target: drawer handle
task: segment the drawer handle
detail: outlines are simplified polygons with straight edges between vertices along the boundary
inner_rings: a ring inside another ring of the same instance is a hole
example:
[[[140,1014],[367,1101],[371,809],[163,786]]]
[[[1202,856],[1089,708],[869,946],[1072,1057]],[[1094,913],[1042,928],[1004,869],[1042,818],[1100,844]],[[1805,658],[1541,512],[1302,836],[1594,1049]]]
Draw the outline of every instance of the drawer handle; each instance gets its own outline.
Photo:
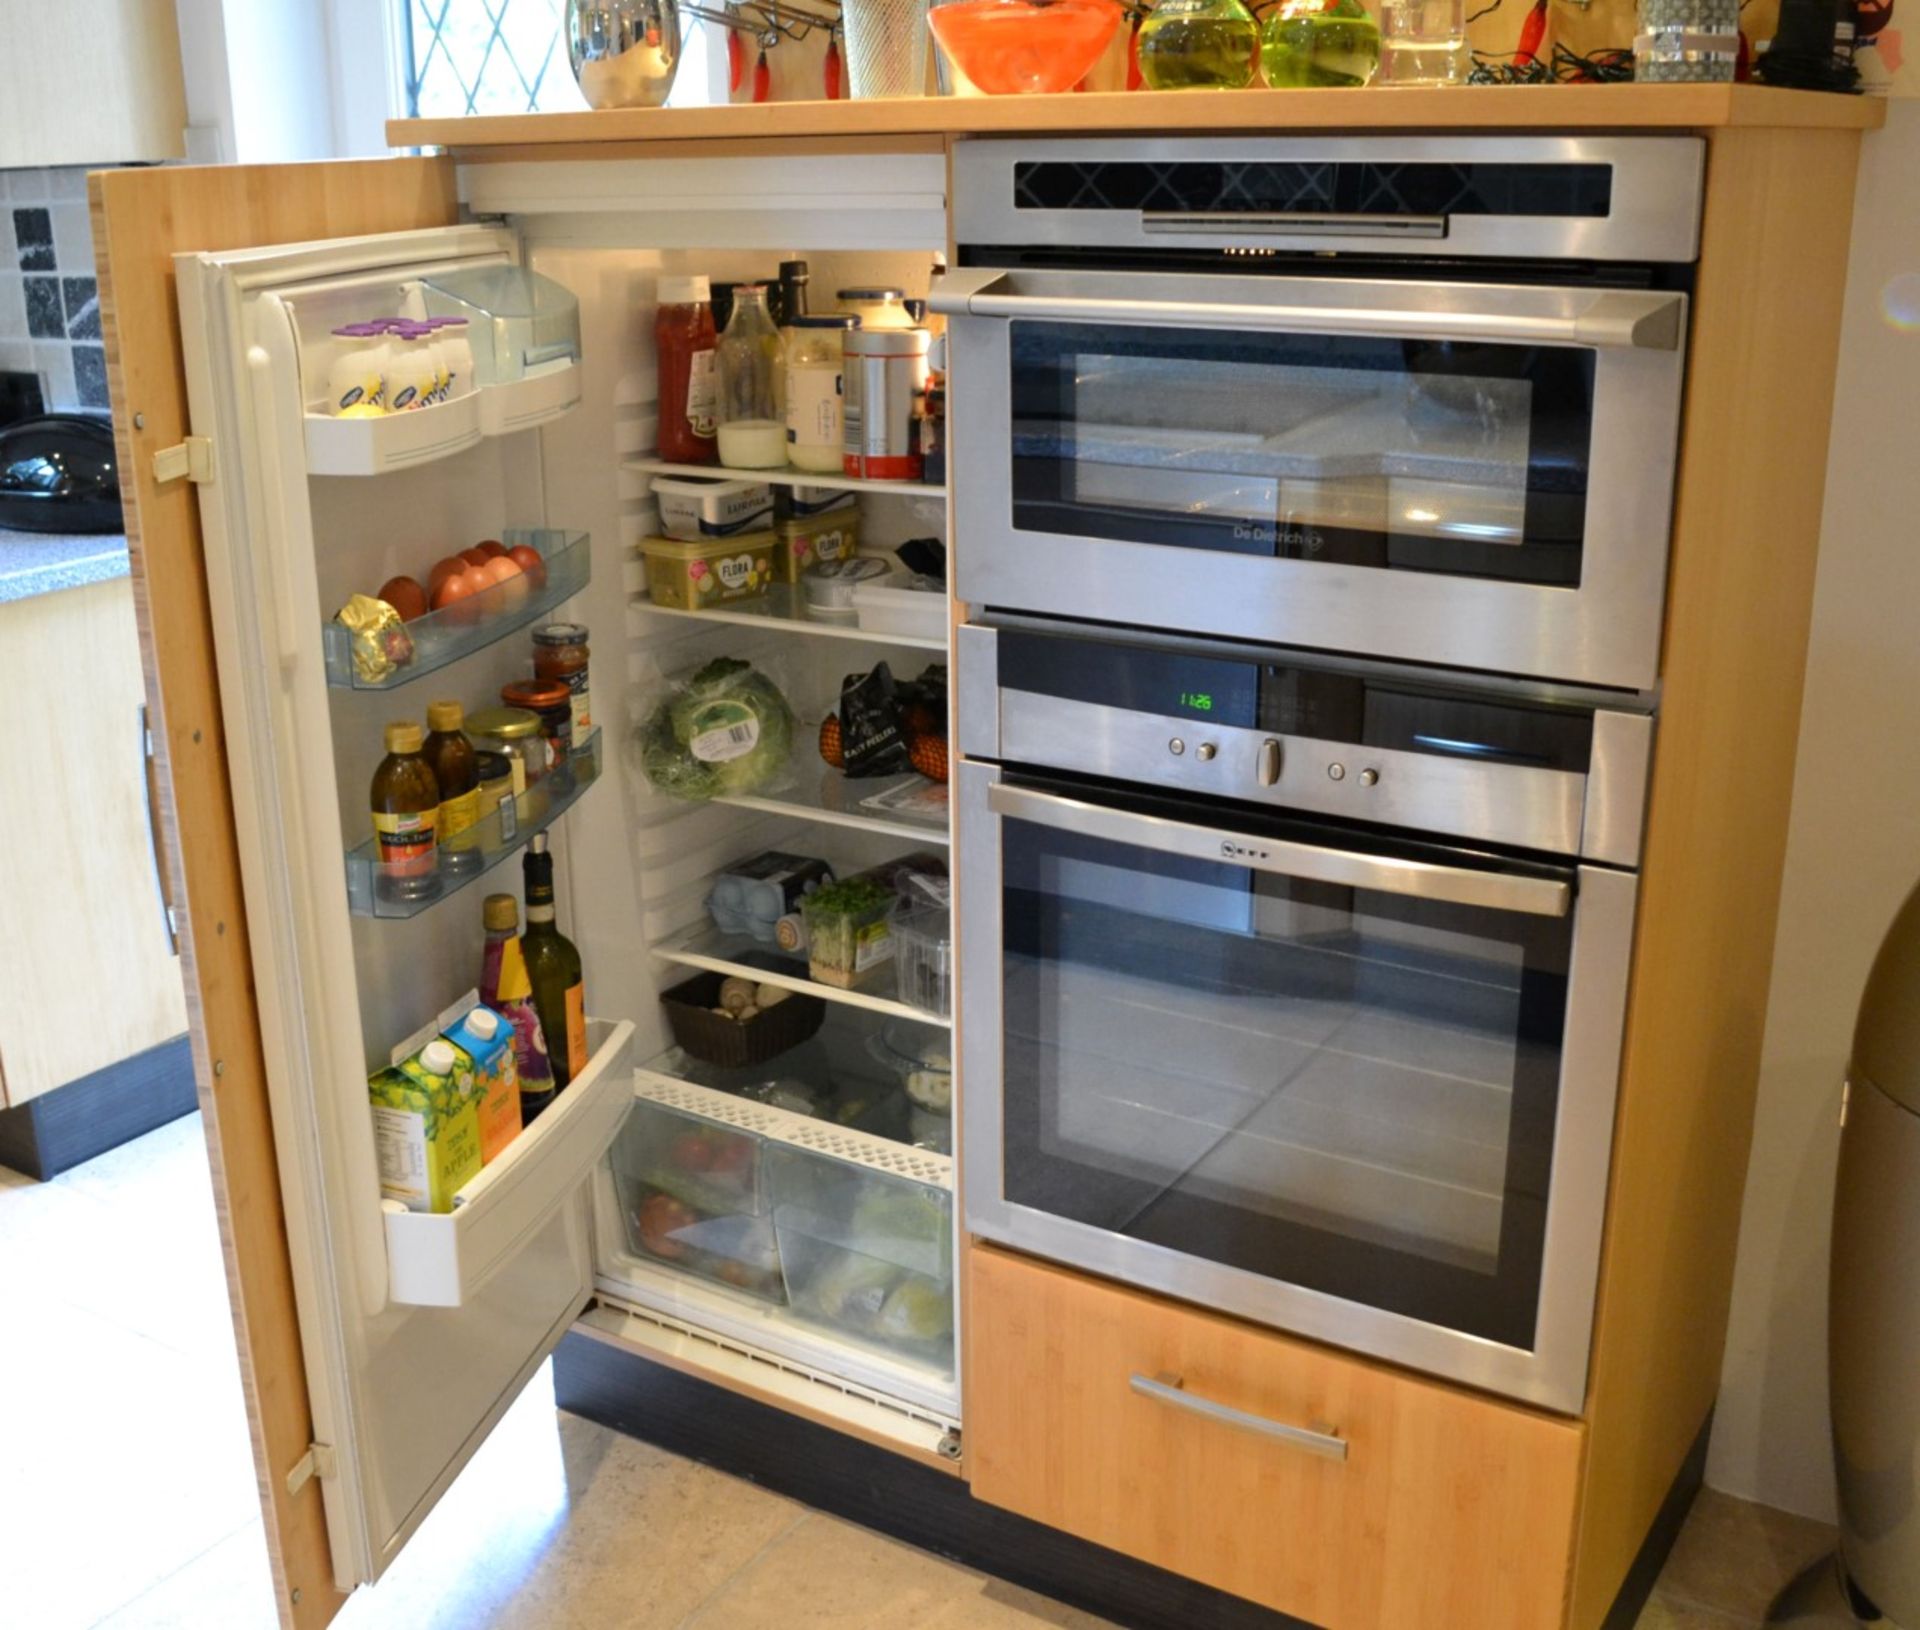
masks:
[[[1134,1392],[1226,1425],[1268,1436],[1319,1456],[1343,1462],[1348,1458],[1349,1444],[1333,1430],[1317,1430],[1278,1422],[1186,1392],[1182,1379],[1176,1376],[1149,1377],[1136,1373],[1129,1380]]]

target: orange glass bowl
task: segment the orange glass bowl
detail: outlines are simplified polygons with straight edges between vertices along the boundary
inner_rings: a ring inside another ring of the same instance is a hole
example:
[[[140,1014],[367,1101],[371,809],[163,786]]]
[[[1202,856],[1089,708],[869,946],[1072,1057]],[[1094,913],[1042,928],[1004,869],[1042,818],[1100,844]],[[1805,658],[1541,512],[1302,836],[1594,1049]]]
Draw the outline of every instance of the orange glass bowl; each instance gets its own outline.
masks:
[[[988,94],[1059,93],[1070,91],[1098,62],[1119,26],[1123,13],[1117,0],[952,0],[935,4],[928,16],[929,27],[952,66],[978,89]]]

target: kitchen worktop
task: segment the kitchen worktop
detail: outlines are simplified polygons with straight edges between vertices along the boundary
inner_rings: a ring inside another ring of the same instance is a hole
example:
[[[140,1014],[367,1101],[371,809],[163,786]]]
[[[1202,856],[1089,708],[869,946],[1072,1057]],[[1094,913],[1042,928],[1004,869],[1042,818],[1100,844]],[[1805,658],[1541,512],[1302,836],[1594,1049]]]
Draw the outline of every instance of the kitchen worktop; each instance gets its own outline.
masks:
[[[54,534],[0,529],[0,605],[130,575],[126,537],[116,534]]]
[[[1488,131],[1687,130],[1734,126],[1869,129],[1884,123],[1885,105],[1876,98],[1741,85],[1566,84],[1539,86],[1396,87],[1116,93],[821,101],[403,120],[388,122],[387,139],[397,147],[444,146],[461,150],[677,140],[833,137],[942,137],[973,134],[1258,133],[1409,130]]]

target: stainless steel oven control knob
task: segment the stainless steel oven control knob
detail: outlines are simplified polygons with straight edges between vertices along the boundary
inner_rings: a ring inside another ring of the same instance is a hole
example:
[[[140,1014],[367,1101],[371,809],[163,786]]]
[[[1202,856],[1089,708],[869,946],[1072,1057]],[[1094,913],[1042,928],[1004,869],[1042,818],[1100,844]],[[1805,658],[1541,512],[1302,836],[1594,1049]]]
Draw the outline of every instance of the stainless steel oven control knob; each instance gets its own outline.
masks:
[[[1330,779],[1337,782],[1343,780],[1346,774],[1345,766],[1338,761],[1328,764],[1327,773]]]
[[[1176,737],[1169,740],[1168,747],[1171,754],[1179,756],[1184,754],[1186,745],[1182,738]]]
[[[1379,771],[1371,767],[1360,770],[1358,778],[1361,785],[1368,787],[1374,786],[1379,781]]]
[[[1279,741],[1269,737],[1263,743],[1259,751],[1257,778],[1262,786],[1274,786],[1279,782],[1282,766],[1282,749]]]
[[[1217,748],[1215,744],[1210,742],[1204,742],[1197,745],[1195,752],[1197,758],[1202,761],[1210,761],[1216,756]]]

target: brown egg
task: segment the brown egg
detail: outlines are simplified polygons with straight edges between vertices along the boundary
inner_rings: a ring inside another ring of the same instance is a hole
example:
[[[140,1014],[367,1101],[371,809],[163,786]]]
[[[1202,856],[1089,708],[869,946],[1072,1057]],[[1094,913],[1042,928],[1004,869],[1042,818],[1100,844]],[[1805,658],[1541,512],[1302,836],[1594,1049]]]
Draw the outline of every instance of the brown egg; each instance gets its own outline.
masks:
[[[518,563],[529,580],[529,586],[536,590],[544,586],[546,578],[546,570],[544,562],[538,551],[529,544],[516,544],[509,552],[510,557]]]
[[[505,545],[497,540],[482,540],[476,547],[489,559],[495,559],[509,553]]]
[[[437,595],[441,586],[449,577],[456,576],[465,571],[468,563],[461,556],[455,555],[443,558],[435,563],[430,573],[427,585],[427,590],[430,600]],[[437,608],[438,601],[433,601]]]
[[[429,606],[429,593],[415,580],[407,576],[398,576],[383,584],[376,597],[392,606],[404,621],[411,621],[427,613]]]

